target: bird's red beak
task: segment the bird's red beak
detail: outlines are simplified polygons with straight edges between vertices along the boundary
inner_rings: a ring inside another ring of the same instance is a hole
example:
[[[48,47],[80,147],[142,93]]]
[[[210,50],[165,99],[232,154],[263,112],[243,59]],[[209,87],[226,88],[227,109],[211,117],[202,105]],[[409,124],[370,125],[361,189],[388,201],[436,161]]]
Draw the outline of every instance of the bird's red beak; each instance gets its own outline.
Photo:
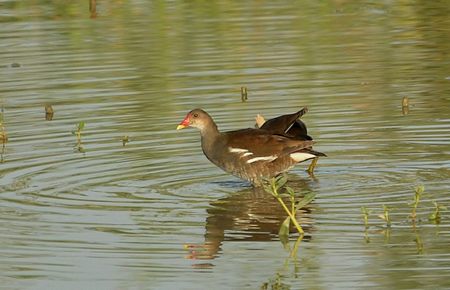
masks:
[[[189,119],[189,115],[187,115],[179,125],[178,125],[176,129],[178,130],[183,129],[187,127],[189,127],[189,123],[190,123]]]

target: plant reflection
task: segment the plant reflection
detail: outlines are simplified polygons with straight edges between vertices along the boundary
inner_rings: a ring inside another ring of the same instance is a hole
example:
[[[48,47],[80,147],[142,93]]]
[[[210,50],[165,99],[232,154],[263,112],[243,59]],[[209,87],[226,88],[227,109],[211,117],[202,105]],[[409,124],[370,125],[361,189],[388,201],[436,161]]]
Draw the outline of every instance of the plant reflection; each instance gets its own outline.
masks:
[[[184,247],[190,252],[185,258],[192,259],[214,259],[219,255],[223,241],[252,241],[256,242],[265,241],[270,241],[278,238],[278,233],[280,225],[286,218],[286,214],[281,206],[275,198],[262,189],[252,188],[233,193],[227,197],[214,201],[210,203],[211,207],[207,211],[208,215],[206,222],[205,230],[206,230],[204,243],[198,244],[188,244]],[[296,253],[301,239],[310,239],[309,233],[312,231],[312,221],[309,214],[311,212],[310,208],[304,208],[297,212],[297,219],[305,231],[304,237],[300,236],[291,252],[291,257]],[[286,248],[289,244],[288,239],[281,241]],[[296,234],[297,232],[292,224],[289,231]],[[305,188],[304,183],[303,186],[295,186],[298,188]]]
[[[4,156],[6,152],[6,141],[4,141],[0,140],[0,141],[2,144],[0,146],[1,146],[0,153],[0,163],[4,163]]]
[[[285,259],[283,268],[282,272],[288,273],[291,260],[293,264],[293,277],[298,278],[299,270],[300,266],[297,258],[297,254],[300,244],[303,239],[303,235],[300,235],[294,243],[292,248],[288,239],[284,240],[285,241],[281,240],[285,249],[289,252],[289,256]],[[273,278],[269,278],[268,282],[264,282],[259,289],[291,289],[290,285],[283,282],[284,276],[279,273],[281,272],[276,272]]]

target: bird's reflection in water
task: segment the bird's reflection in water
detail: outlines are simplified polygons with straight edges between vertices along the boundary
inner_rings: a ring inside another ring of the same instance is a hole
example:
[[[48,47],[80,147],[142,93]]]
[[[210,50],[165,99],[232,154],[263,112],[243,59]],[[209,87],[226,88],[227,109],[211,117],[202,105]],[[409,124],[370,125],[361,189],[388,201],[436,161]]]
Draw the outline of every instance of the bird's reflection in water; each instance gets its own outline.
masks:
[[[210,203],[210,207],[207,211],[208,215],[205,228],[205,241],[201,244],[190,244],[184,245],[189,252],[186,258],[193,259],[213,259],[218,256],[224,241],[270,241],[278,238],[278,232],[281,224],[288,216],[276,199],[270,194],[259,188],[248,188],[232,193],[225,197]],[[297,219],[302,226],[305,232],[303,240],[311,239],[309,233],[312,231],[312,221],[310,216],[311,208],[305,208],[297,212]],[[311,190],[308,185],[310,180],[293,180],[288,183],[297,192],[303,193]],[[291,224],[291,233],[296,233],[296,229]],[[286,202],[290,205],[290,201]]]

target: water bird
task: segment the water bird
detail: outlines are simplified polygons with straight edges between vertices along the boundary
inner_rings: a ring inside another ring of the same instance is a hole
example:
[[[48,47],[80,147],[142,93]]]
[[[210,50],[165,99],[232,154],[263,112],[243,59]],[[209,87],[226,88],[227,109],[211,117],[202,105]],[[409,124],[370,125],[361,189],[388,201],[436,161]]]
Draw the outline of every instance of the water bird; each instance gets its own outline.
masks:
[[[327,156],[323,153],[312,150],[313,140],[301,140],[277,134],[274,134],[267,130],[263,129],[250,128],[224,132],[220,132],[216,124],[210,115],[202,109],[194,109],[188,113],[178,126],[177,130],[183,129],[189,127],[197,128],[200,132],[201,138],[201,144],[204,155],[214,164],[226,172],[250,182],[255,186],[260,186],[265,180],[286,172],[298,163],[321,156]]]

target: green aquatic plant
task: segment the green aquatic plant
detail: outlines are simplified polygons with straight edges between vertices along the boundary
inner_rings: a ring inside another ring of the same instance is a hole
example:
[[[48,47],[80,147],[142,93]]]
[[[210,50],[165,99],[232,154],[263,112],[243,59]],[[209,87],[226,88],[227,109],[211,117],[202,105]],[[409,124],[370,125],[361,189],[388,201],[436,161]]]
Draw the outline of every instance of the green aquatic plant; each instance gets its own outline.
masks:
[[[85,126],[85,122],[82,121],[75,125],[75,127],[73,131],[72,129],[72,134],[76,136],[77,142],[75,148],[80,152],[85,152],[84,148],[83,148],[81,139],[82,135],[82,130],[83,130]]]
[[[424,196],[429,196],[424,193],[425,189],[423,185],[419,185],[414,188],[414,197],[412,201],[408,202],[408,206],[412,209],[410,214],[408,214],[407,222],[412,224],[415,235],[414,241],[415,241],[418,255],[424,253],[424,244],[418,230],[417,223],[419,214],[421,213],[419,205]],[[383,213],[379,214],[378,217],[385,221],[386,225],[380,233],[383,233],[385,237],[385,242],[389,242],[392,228],[391,227],[392,223],[390,211],[391,209],[387,206],[383,204]],[[442,211],[447,210],[446,207],[433,200],[432,202],[434,206],[433,212],[429,213],[428,219],[431,223],[438,224],[440,223],[442,216]],[[365,226],[365,230],[364,237],[367,243],[371,242],[370,241],[368,233],[368,226],[369,228],[368,220],[370,212],[367,208],[363,206],[361,210]]]
[[[433,201],[434,207],[435,207],[434,212],[431,213],[429,217],[429,220],[437,224],[439,224],[441,219],[441,210],[445,210],[448,208],[444,207],[446,206],[440,205],[435,201]]]
[[[279,234],[280,237],[287,237],[289,234],[289,230],[290,222],[292,222],[301,236],[304,234],[304,230],[297,221],[296,216],[297,211],[302,208],[309,204],[314,199],[315,195],[314,193],[309,193],[305,195],[302,199],[296,202],[296,195],[293,189],[285,185],[287,181],[286,175],[282,175],[271,179],[264,185],[264,188],[267,192],[272,194],[277,200],[283,208],[288,215],[280,227]],[[283,197],[288,197],[291,204],[290,209],[286,204],[283,199]]]
[[[126,135],[121,138],[121,140],[124,147],[129,141],[130,143],[130,139],[128,135]]]
[[[424,191],[424,187],[423,185],[419,185],[415,188],[415,192],[413,202],[409,203],[412,205],[412,212],[410,216],[414,223],[416,221],[417,213],[417,209],[421,199],[422,195]]]
[[[247,87],[243,86],[241,88],[241,100],[242,102],[246,102],[248,98]]]
[[[366,243],[369,243],[370,242],[369,233],[368,235],[369,223],[369,215],[371,211],[365,207],[361,207],[361,211],[365,227],[364,236],[364,240],[365,238]]]
[[[366,230],[369,226],[368,219],[369,218],[370,210],[369,211],[366,207],[362,206],[364,207],[361,207],[361,212],[363,217],[364,223]]]
[[[386,226],[389,227],[391,226],[391,221],[390,217],[389,208],[385,205],[383,205],[383,214],[378,215],[378,217],[382,219],[386,222]]]
[[[79,144],[81,143],[81,139],[82,131],[83,130],[85,126],[85,122],[82,121],[75,125],[75,129],[73,131],[72,129],[72,134],[76,136],[77,140],[77,144]]]

